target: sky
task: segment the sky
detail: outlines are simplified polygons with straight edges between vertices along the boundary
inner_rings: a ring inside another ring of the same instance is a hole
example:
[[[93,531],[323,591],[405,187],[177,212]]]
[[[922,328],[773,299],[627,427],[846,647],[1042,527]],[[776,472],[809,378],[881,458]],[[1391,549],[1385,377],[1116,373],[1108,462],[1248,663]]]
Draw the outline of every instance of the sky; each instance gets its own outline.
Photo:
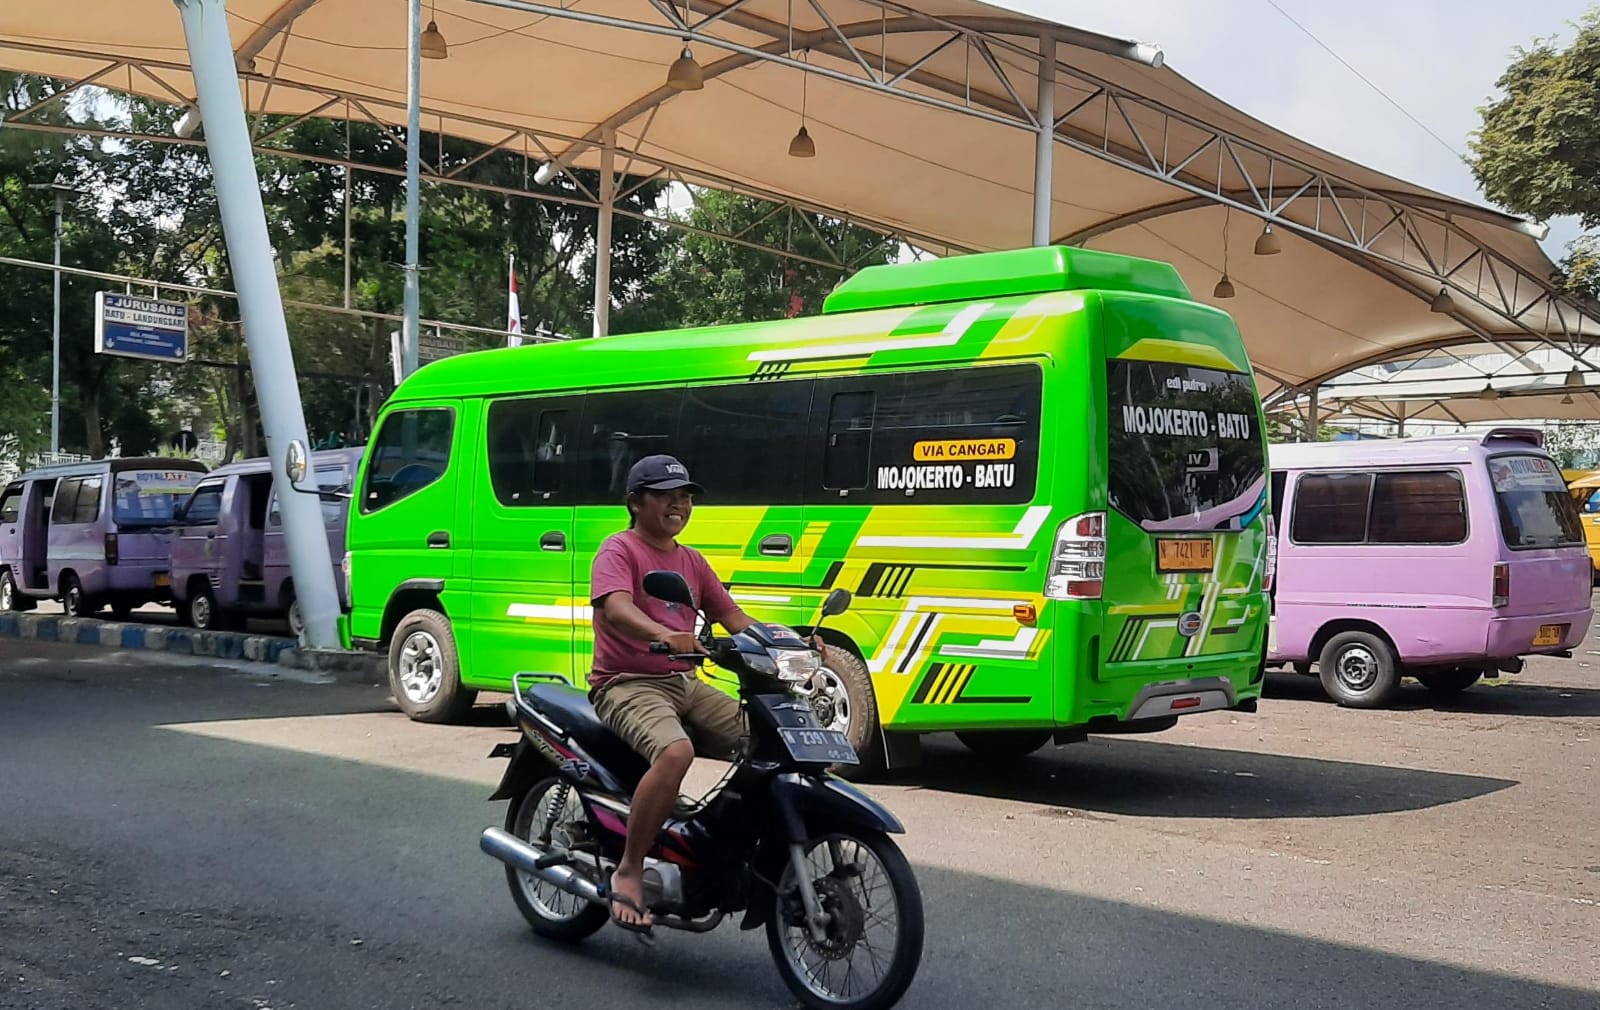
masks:
[[[990,0],[1001,6],[1103,34],[1161,45],[1169,68],[1232,105],[1277,128],[1354,161],[1455,197],[1487,203],[1466,166],[1427,129],[1465,155],[1470,132],[1480,124],[1477,109],[1495,96],[1495,83],[1513,57],[1514,47],[1555,35],[1565,44],[1591,0],[1237,0]],[[1425,126],[1418,126],[1276,10],[1274,2]],[[1544,246],[1555,260],[1580,230],[1573,220],[1555,220]]]

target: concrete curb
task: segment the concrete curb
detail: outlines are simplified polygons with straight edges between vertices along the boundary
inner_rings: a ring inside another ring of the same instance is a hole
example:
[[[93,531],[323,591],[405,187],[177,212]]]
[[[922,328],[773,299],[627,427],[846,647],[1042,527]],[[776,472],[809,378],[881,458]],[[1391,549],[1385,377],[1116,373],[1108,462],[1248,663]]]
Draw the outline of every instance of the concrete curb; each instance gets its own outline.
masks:
[[[180,628],[26,613],[0,613],[0,638],[15,638],[123,649],[140,649],[184,655],[280,664],[291,668],[333,674],[336,680],[363,683],[385,683],[387,679],[386,657],[377,654],[322,650],[301,650],[296,638]]]

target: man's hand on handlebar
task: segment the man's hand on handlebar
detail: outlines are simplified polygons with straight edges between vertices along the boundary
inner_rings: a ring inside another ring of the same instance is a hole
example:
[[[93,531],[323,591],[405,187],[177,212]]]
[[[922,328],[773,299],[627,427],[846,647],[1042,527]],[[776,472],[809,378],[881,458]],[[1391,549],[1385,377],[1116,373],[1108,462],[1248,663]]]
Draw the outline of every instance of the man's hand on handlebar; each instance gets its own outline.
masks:
[[[663,651],[675,655],[700,654],[704,655],[708,652],[693,632],[682,631],[670,633],[659,637],[657,641],[666,647]]]

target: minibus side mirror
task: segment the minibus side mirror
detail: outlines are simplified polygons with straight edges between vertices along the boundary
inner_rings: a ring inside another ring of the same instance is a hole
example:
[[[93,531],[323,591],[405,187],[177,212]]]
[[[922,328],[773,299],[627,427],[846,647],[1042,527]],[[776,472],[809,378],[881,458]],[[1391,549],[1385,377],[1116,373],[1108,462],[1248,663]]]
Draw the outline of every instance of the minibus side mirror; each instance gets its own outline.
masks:
[[[324,489],[318,486],[312,486],[305,483],[309,468],[309,455],[305,445],[299,438],[290,442],[285,454],[285,471],[292,489],[301,493],[317,495],[321,500],[346,500],[353,497],[353,492],[349,491]]]

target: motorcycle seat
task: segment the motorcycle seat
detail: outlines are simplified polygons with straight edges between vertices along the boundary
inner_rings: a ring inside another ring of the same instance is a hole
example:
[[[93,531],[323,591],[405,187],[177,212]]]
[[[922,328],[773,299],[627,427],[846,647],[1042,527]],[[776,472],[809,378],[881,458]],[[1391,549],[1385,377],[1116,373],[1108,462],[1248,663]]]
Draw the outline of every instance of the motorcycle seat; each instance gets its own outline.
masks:
[[[644,758],[630,747],[598,718],[585,691],[564,684],[538,683],[524,690],[524,698],[528,705],[565,730],[576,744],[617,778],[631,794],[650,767]]]

